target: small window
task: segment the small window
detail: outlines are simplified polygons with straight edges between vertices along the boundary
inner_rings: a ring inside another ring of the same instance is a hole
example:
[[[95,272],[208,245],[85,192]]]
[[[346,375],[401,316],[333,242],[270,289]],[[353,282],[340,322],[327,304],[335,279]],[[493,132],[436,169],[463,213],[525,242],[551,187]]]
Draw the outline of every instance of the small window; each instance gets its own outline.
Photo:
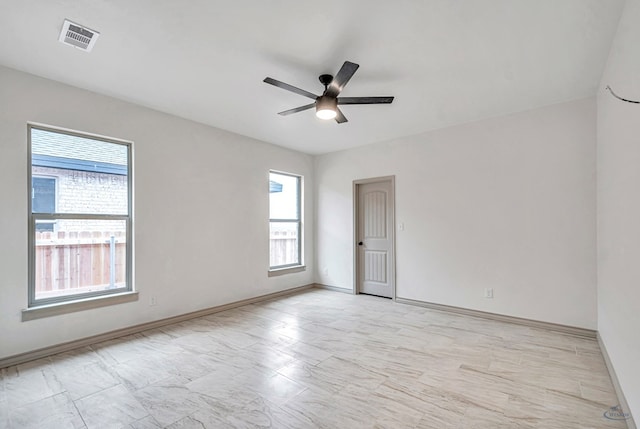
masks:
[[[270,269],[278,269],[302,265],[301,251],[302,247],[301,194],[301,187],[302,177],[295,175],[270,171],[269,182],[270,222]]]
[[[30,173],[29,226],[29,307],[116,293],[132,290],[131,277],[131,147],[129,143],[30,125],[28,129]]]

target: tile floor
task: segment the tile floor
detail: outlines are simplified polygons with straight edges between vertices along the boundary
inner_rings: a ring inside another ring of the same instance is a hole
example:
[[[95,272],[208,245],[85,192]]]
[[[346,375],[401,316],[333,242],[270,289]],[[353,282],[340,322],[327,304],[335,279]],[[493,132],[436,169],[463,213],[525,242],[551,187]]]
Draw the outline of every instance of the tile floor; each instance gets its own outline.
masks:
[[[380,298],[318,290],[247,306],[99,344],[0,371],[0,428],[413,428],[625,428],[624,422],[606,420],[602,414],[617,402],[599,347],[595,340],[483,319],[445,313],[396,303]]]

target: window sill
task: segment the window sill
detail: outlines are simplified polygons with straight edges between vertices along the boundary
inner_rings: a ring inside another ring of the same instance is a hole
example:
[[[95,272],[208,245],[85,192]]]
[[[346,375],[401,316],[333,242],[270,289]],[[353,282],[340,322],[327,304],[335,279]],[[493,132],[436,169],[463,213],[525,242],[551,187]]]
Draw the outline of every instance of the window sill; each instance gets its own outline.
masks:
[[[268,277],[274,277],[288,274],[306,271],[306,266],[302,265],[298,265],[300,266],[296,266],[283,268],[272,269],[268,271]]]
[[[117,294],[95,297],[79,300],[39,306],[22,310],[22,322],[48,317],[97,308],[107,306],[136,301],[138,300],[138,292],[126,292]]]

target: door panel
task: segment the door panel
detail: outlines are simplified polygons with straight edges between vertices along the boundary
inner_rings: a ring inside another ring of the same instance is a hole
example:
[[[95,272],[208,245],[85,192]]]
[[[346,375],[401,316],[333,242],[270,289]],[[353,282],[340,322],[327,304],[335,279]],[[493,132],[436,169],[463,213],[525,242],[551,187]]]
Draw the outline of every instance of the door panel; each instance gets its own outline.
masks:
[[[365,273],[364,280],[370,282],[387,283],[387,252],[371,251],[365,249]]]
[[[393,235],[394,231],[393,224],[393,198],[391,180],[357,185],[358,199],[357,234],[359,243],[358,248],[358,289],[360,293],[376,295],[386,297],[393,297]]]
[[[381,238],[382,239],[386,238],[386,196],[385,192],[373,190],[363,194],[364,206],[364,238],[371,239]]]

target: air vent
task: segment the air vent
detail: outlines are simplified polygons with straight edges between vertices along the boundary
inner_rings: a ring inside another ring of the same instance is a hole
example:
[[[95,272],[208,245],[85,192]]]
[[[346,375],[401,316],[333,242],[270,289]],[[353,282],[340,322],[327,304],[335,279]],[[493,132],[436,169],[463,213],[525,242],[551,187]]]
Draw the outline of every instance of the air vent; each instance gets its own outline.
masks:
[[[91,51],[100,33],[70,21],[65,19],[61,33],[59,37],[59,41],[65,44],[70,45],[87,52]]]

